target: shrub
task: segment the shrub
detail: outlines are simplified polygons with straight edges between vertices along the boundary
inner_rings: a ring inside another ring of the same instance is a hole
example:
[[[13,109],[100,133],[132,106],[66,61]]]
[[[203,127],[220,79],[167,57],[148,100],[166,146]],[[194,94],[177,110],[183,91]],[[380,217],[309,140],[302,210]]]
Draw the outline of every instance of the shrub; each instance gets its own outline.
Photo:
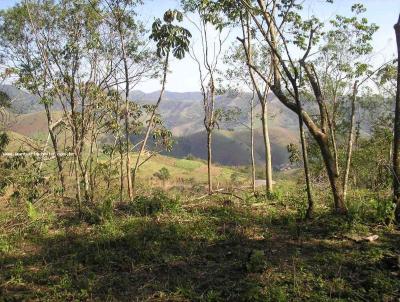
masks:
[[[382,200],[374,200],[375,204],[376,212],[376,220],[379,222],[388,224],[394,221],[394,217],[395,205],[391,199],[384,199]]]
[[[264,251],[260,250],[252,250],[250,254],[249,255],[248,260],[246,264],[246,267],[247,271],[252,272],[262,272],[265,267],[266,263],[265,255]]]
[[[130,203],[129,207],[131,212],[137,214],[144,216],[154,215],[161,212],[162,213],[164,212],[178,210],[180,206],[179,199],[170,197],[165,193],[161,191],[156,191],[150,196],[138,196]]]
[[[166,167],[162,167],[158,172],[154,173],[154,176],[158,178],[158,179],[162,181],[163,185],[163,187],[165,187],[165,183],[171,176],[169,171]]]

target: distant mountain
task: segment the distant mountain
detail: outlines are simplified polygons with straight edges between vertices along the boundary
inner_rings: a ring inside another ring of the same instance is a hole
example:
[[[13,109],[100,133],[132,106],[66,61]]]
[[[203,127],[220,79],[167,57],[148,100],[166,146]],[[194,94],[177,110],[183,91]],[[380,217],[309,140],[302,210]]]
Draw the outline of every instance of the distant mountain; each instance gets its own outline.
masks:
[[[39,97],[36,96],[24,91],[19,89],[14,86],[10,85],[0,85],[0,90],[4,92],[8,95],[11,100],[12,106],[12,111],[15,113],[21,114],[42,111],[44,106],[39,103]]]
[[[165,124],[173,133],[176,143],[170,155],[181,158],[191,154],[196,157],[206,159],[206,137],[204,132],[203,119],[202,96],[200,92],[187,92],[181,93],[166,91],[159,110]],[[240,108],[243,113],[237,121],[222,125],[221,130],[216,130],[213,139],[213,160],[218,163],[228,165],[244,165],[249,163],[249,156],[250,144],[249,131],[244,125],[249,123],[248,113],[250,94],[244,93],[240,95],[225,94],[216,98],[216,108]],[[39,102],[39,98],[9,85],[1,85],[0,89],[8,94],[12,100],[12,110],[13,114],[8,129],[31,138],[46,138],[47,124],[43,108]],[[297,120],[296,115],[283,106],[272,94],[269,99],[269,122],[273,162],[274,167],[278,167],[287,163],[288,159],[286,144],[297,142]],[[255,126],[255,154],[257,163],[262,163],[264,159],[264,148],[262,142],[261,124],[257,116]],[[130,99],[141,104],[148,104],[155,103],[159,96],[159,92],[146,93],[139,91],[135,91],[130,94]],[[53,106],[54,116],[61,116],[58,105]],[[258,104],[255,108],[256,116],[260,115],[260,108]]]
[[[202,98],[202,94],[199,92],[177,92],[165,91],[163,97],[163,101],[200,101]],[[135,90],[137,91],[133,91],[130,95],[130,98],[132,101],[147,102],[149,101],[152,102],[156,101],[159,97],[160,91],[156,91],[149,93],[145,93],[141,91]]]
[[[177,93],[167,91],[160,105],[160,112],[164,119],[165,125],[172,131],[175,136],[184,136],[199,132],[204,130],[203,121],[203,117],[202,96],[200,92],[191,92]],[[250,93],[243,93],[239,95],[226,94],[216,97],[216,108],[239,108],[242,112],[239,120],[228,125],[223,125],[224,128],[232,128],[238,130],[242,130],[246,127],[242,126],[249,123],[249,118],[248,114],[249,108]],[[270,125],[272,126],[285,128],[297,131],[298,121],[295,114],[289,110],[283,105],[271,94],[269,97],[269,109]],[[132,99],[141,104],[154,104],[159,96],[159,92],[145,93],[137,91],[130,95]],[[255,108],[255,114],[259,116],[261,111],[258,104],[258,100],[254,100]],[[259,120],[256,118],[256,127],[261,127]]]
[[[250,164],[250,135],[249,131],[237,131],[215,130],[212,141],[213,161],[225,165],[246,165]],[[286,147],[289,143],[295,143],[298,141],[297,134],[290,130],[277,127],[272,127],[270,133],[273,167],[278,169],[288,163],[288,153]],[[198,158],[207,159],[206,138],[206,133],[203,131],[185,136],[176,138],[176,143],[171,153],[173,157],[184,158],[190,154]],[[257,164],[263,164],[265,157],[262,132],[260,128],[255,131],[255,160]]]

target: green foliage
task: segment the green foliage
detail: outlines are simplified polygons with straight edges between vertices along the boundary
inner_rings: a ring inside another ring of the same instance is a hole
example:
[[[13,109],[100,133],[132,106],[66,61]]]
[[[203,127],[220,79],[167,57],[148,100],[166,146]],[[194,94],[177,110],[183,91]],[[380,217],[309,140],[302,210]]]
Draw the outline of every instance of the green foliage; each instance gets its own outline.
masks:
[[[7,133],[3,132],[1,133],[0,134],[0,155],[4,155],[3,154],[6,148],[10,141],[9,137],[8,137]]]
[[[245,280],[240,284],[240,289],[244,292],[241,294],[241,298],[240,301],[250,301],[259,302],[268,301],[268,296],[265,292],[261,284],[249,278]]]
[[[10,98],[4,91],[0,91],[0,108],[10,108],[11,106],[11,102]]]
[[[281,286],[274,286],[272,285],[268,291],[267,300],[265,301],[272,302],[283,302],[288,301],[287,290],[285,287]]]
[[[172,51],[172,53],[176,58],[180,59],[184,58],[185,54],[189,49],[189,45],[191,36],[191,33],[186,29],[180,26],[173,24],[175,20],[182,23],[183,17],[182,13],[177,10],[167,10],[164,15],[164,25],[160,19],[155,20],[152,26],[152,33],[149,38],[152,39],[157,43],[157,53],[159,57],[164,57],[169,55],[170,51]]]
[[[180,207],[179,197],[172,198],[168,196],[168,195],[161,191],[156,191],[150,196],[138,196],[129,204],[129,208],[132,213],[138,214],[144,216],[153,216],[162,213],[172,211],[179,211]]]
[[[156,177],[163,182],[164,186],[165,184],[165,182],[170,179],[171,176],[169,171],[166,167],[162,167],[158,172],[154,173],[155,178]]]
[[[250,252],[249,258],[246,264],[246,269],[250,272],[258,272],[263,271],[266,265],[265,253],[261,250],[254,250]]]
[[[0,236],[0,255],[6,253],[10,251],[11,249],[12,248],[10,243],[5,236],[1,235],[3,236]]]
[[[27,214],[29,218],[29,219],[33,220],[33,221],[37,219],[39,215],[36,209],[32,203],[31,202],[27,202]]]
[[[371,223],[388,224],[392,223],[394,220],[394,214],[395,206],[393,202],[390,198],[382,198],[379,193],[375,194],[364,191],[355,191],[351,197],[348,202],[348,210],[349,208],[348,221],[353,225],[367,222]]]
[[[289,154],[289,160],[291,164],[296,164],[300,162],[301,158],[299,149],[297,145],[292,143],[288,145],[287,146],[287,150]]]
[[[105,199],[101,206],[101,211],[100,213],[103,220],[112,220],[114,216],[113,198],[108,198],[106,199]]]
[[[237,185],[239,183],[240,179],[240,173],[234,172],[230,175],[230,180],[232,184],[233,185]]]

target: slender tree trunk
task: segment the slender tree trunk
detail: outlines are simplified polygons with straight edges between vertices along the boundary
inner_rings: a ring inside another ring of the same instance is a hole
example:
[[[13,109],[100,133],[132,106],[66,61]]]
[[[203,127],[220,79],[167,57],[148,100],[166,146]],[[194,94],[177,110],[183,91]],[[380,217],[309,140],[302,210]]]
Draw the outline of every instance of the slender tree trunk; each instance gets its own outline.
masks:
[[[254,93],[253,96],[250,102],[250,129],[251,149],[251,165],[252,185],[252,189],[254,195],[256,190],[255,184],[256,176],[255,166],[254,147],[254,107],[253,109]]]
[[[120,168],[119,166],[120,174],[120,179],[119,196],[120,202],[124,201],[123,200],[124,181],[124,163],[123,158],[124,160],[123,154],[123,150],[120,150]],[[122,149],[122,146],[119,147]],[[119,143],[122,144],[122,142]]]
[[[107,180],[107,190],[111,189],[110,188],[111,178],[112,176],[111,172],[112,168],[113,154],[114,152],[112,151],[110,155],[110,158],[108,168],[107,175],[108,173]]]
[[[305,177],[307,195],[308,205],[305,218],[307,219],[311,219],[313,215],[314,207],[314,203],[312,194],[312,190],[310,180],[309,166],[307,146],[305,137],[303,120],[301,115],[302,109],[302,105],[297,89],[296,92],[296,102],[298,109],[298,113],[299,131],[301,143],[303,162]]]
[[[350,172],[351,160],[352,156],[354,135],[355,123],[355,106],[357,91],[357,87],[358,83],[357,80],[354,84],[353,88],[353,92],[351,100],[351,109],[350,126],[348,139],[347,146],[346,162],[345,171],[343,182],[343,199],[345,203],[346,201],[347,194],[348,180]]]
[[[132,200],[133,196],[132,181],[131,162],[130,151],[129,145],[130,147],[129,134],[129,111],[128,107],[129,107],[128,99],[126,97],[126,105],[125,103],[126,108],[125,127],[125,138],[126,158],[126,170],[127,184],[128,196],[129,200]]]
[[[337,147],[336,138],[336,107],[337,99],[336,90],[333,99],[333,108],[332,117],[330,120],[328,111],[325,106],[326,112],[326,114],[331,137],[331,141],[332,145],[334,158],[337,171],[339,171],[338,149]]]
[[[78,212],[80,216],[82,212],[82,203],[80,185],[80,179],[78,171],[78,162],[77,158],[76,151],[74,151],[74,168],[75,176],[76,194],[76,198],[78,206]]]
[[[394,133],[393,152],[393,173],[394,171],[393,180],[393,200],[396,205],[395,215],[397,223],[400,223],[400,185],[399,181],[400,177],[400,141],[400,15],[397,23],[394,27],[396,35],[397,46],[398,54],[397,82],[396,104],[395,109]]]
[[[212,178],[211,172],[212,162],[212,132],[211,130],[207,130],[207,159],[208,177],[208,194],[210,194],[211,195],[213,191]]]
[[[273,189],[272,178],[272,170],[271,149],[268,126],[268,119],[267,102],[266,97],[268,96],[265,96],[265,98],[262,102],[262,117],[261,117],[263,133],[263,140],[265,151],[265,168],[266,180],[265,178],[266,184],[266,193],[268,194],[272,193]]]
[[[112,164],[114,156],[115,149],[117,146],[117,139],[115,139],[110,155],[110,159],[109,161],[107,175],[108,173],[107,186],[107,190],[111,189],[110,188],[111,181],[112,175]]]
[[[316,140],[318,144],[323,158],[331,188],[334,201],[334,208],[336,213],[341,214],[346,214],[347,212],[343,198],[343,189],[339,174],[336,168],[335,162],[333,158],[329,149],[328,139],[326,135],[320,136],[322,135],[315,135],[315,133],[311,132]]]
[[[125,86],[125,134],[126,170],[127,185],[128,197],[131,202],[133,195],[132,182],[131,163],[130,150],[129,145],[130,147],[129,132],[129,110],[130,112],[129,103],[129,95],[130,89],[129,74],[129,70],[126,51],[124,38],[122,32],[121,28],[119,28],[119,33],[121,44],[122,55],[122,59],[124,64]],[[118,25],[121,27],[121,24]]]
[[[306,219],[311,219],[313,215],[314,209],[314,200],[313,200],[311,184],[310,179],[309,165],[308,158],[308,154],[305,136],[303,126],[303,122],[301,118],[299,118],[299,127],[301,124],[300,131],[300,136],[302,148],[303,163],[305,176],[306,186],[308,205],[308,207],[306,213]]]
[[[52,143],[55,154],[58,170],[59,178],[62,189],[62,197],[64,196],[64,192],[66,191],[64,175],[63,170],[62,160],[59,153],[57,139],[53,130],[52,119],[49,106],[46,104],[44,104],[47,118],[49,133]]]
[[[169,51],[166,56],[163,69],[163,73],[162,86],[158,100],[153,109],[149,120],[145,136],[138,154],[133,172],[133,183],[132,181],[133,187],[133,192],[135,191],[136,179],[137,173],[140,166],[140,158],[145,149],[153,124],[152,126],[156,113],[156,111],[160,104],[165,90],[169,61]]]
[[[131,167],[130,147],[129,132],[129,99],[128,101],[130,91],[129,68],[128,59],[123,31],[122,27],[124,22],[120,16],[117,20],[118,33],[119,39],[121,44],[122,58],[124,70],[125,84],[125,106],[124,119],[125,143],[124,141],[125,148],[126,166],[125,164],[127,184],[128,199],[131,200],[133,199],[133,189]],[[120,189],[121,191],[123,188],[123,180],[121,177]],[[122,192],[120,192],[120,201],[122,201]],[[122,178],[123,176],[123,170],[120,171]],[[121,157],[121,165],[123,165],[122,161],[122,154]]]
[[[268,121],[267,100],[269,88],[265,89],[263,94],[261,91],[259,86],[256,81],[253,71],[252,67],[253,63],[253,57],[251,39],[251,33],[249,15],[247,13],[245,21],[241,15],[241,22],[243,37],[243,39],[239,39],[243,46],[246,56],[247,64],[251,80],[254,88],[257,93],[262,110],[261,120],[262,124],[263,136],[263,141],[265,153],[264,157],[265,161],[265,171],[266,193],[267,195],[273,191],[272,176],[272,166],[271,151],[269,135],[268,126]]]
[[[89,168],[88,167],[89,172],[89,176],[90,194],[90,199],[93,203],[94,199],[95,189],[96,188],[95,183],[96,175],[95,174],[96,169],[94,169],[94,158],[96,155],[96,162],[98,153],[97,155],[98,147],[97,149],[95,130],[95,126],[94,123],[92,127],[91,140],[90,147],[89,160],[89,164],[88,162]],[[96,154],[94,151],[95,146],[96,148]]]
[[[77,151],[77,160],[80,171],[81,177],[83,182],[83,186],[84,192],[85,202],[90,202],[90,193],[89,176],[87,167],[84,163],[82,158],[83,154],[82,149],[83,151],[83,149],[79,147],[79,151]],[[83,146],[83,144],[79,144],[82,146]]]

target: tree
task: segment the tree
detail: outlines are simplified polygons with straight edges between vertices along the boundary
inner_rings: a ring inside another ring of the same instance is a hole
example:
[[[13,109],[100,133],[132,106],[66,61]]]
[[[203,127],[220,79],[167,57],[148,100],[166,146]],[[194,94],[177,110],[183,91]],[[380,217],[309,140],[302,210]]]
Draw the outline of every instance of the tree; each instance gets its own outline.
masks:
[[[147,122],[147,127],[144,138],[141,144],[133,171],[133,188],[134,188],[138,170],[141,165],[140,159],[146,147],[148,139],[152,130],[156,124],[155,121],[160,121],[157,118],[157,110],[162,100],[165,88],[170,60],[170,55],[178,59],[184,58],[185,54],[189,49],[189,40],[191,36],[190,32],[186,29],[173,23],[176,21],[182,23],[183,17],[182,13],[176,10],[167,10],[164,15],[164,24],[160,19],[156,19],[152,26],[152,32],[150,36],[156,43],[158,57],[164,60],[163,65],[161,85],[161,90],[156,104],[152,106],[147,106],[150,114],[149,120]],[[158,131],[155,135],[160,135],[165,138],[171,135],[166,131],[162,132]]]
[[[117,86],[123,84],[124,88],[122,92],[124,95],[124,127],[125,144],[124,148],[126,161],[125,166],[127,185],[128,200],[132,200],[133,196],[131,165],[131,145],[130,141],[131,137],[131,132],[135,130],[137,118],[134,111],[129,111],[132,107],[129,99],[131,90],[139,83],[146,79],[155,77],[158,72],[158,66],[159,60],[149,46],[144,35],[146,31],[141,23],[135,19],[136,15],[135,8],[141,1],[123,0],[111,0],[106,2],[108,9],[108,19],[111,29],[110,36],[115,38],[111,39],[109,47],[116,62],[118,66],[118,62],[122,62],[122,66],[116,70],[109,86]]]
[[[56,159],[59,178],[63,194],[66,188],[65,184],[62,159],[59,153],[59,148],[57,139],[57,135],[54,129],[57,123],[53,121],[52,111],[51,108],[54,102],[51,96],[51,79],[52,75],[48,72],[49,66],[49,55],[44,45],[43,41],[39,40],[39,29],[36,23],[48,24],[43,19],[45,14],[54,8],[52,4],[29,1],[26,1],[21,4],[1,12],[2,25],[0,26],[1,38],[0,40],[2,56],[6,66],[5,74],[10,77],[16,75],[16,85],[26,89],[39,97],[45,109],[49,133]],[[48,37],[50,32],[48,31],[45,37]],[[35,18],[31,18],[34,14]],[[41,13],[37,10],[40,9]]]
[[[111,121],[119,124],[122,110],[120,94],[118,88],[121,84],[126,84],[125,91],[143,78],[154,75],[153,64],[148,64],[158,59],[150,55],[140,38],[142,31],[141,26],[134,22],[132,10],[136,1],[88,1],[84,0],[74,1],[25,1],[21,4],[2,13],[1,37],[1,45],[7,67],[16,75],[17,83],[34,94],[39,95],[46,112],[49,131],[58,164],[61,183],[63,183],[62,161],[59,156],[57,134],[55,129],[59,122],[53,122],[51,108],[54,103],[62,107],[63,113],[64,134],[71,139],[71,148],[73,155],[73,167],[75,182],[75,193],[79,211],[83,201],[92,202],[95,195],[98,151],[98,137],[108,129]],[[126,139],[138,123],[132,119],[139,118],[136,111],[128,101],[125,92],[125,149],[121,148],[123,129],[113,132],[117,133],[122,165],[122,154],[128,154],[129,144]],[[125,69],[129,63],[129,78]],[[121,170],[121,189],[123,182],[123,174]],[[109,93],[112,89],[116,90],[116,94]],[[115,100],[117,107],[110,106]],[[127,130],[127,120],[130,124]]]
[[[253,93],[253,98],[251,99],[252,103],[255,94],[261,106],[261,116],[260,116],[262,128],[264,149],[265,173],[266,177],[265,182],[267,194],[272,192],[272,165],[271,150],[268,126],[268,98],[270,94],[270,89],[260,77],[252,70],[251,65],[257,66],[263,73],[265,77],[271,77],[270,61],[268,51],[265,47],[258,47],[254,41],[255,37],[251,27],[251,20],[241,14],[240,21],[242,37],[236,37],[240,44],[238,47],[233,48],[233,52],[226,60],[230,65],[227,74],[227,80],[231,83],[241,81],[237,85],[245,84]],[[254,106],[250,104],[250,116],[251,150],[252,174],[253,192],[255,189],[254,149],[254,138],[253,133]]]
[[[5,93],[4,92],[0,92],[0,141],[0,157],[5,151],[5,149],[9,143],[10,140],[8,135],[7,134],[4,130],[5,122],[5,116],[7,115],[6,110],[7,109],[11,107],[10,97]]]
[[[158,179],[162,181],[164,189],[165,187],[165,182],[170,179],[170,174],[169,170],[165,167],[162,167],[158,172],[154,173],[154,176],[158,178]]]
[[[313,49],[319,46],[321,37],[325,35],[329,30],[324,30],[323,24],[314,16],[307,19],[303,18],[300,13],[302,8],[300,1],[280,1],[274,0],[267,3],[263,0],[252,1],[240,0],[240,3],[250,15],[262,40],[271,51],[273,75],[272,80],[266,78],[255,65],[251,67],[265,82],[280,101],[288,108],[298,115],[306,126],[318,145],[323,159],[333,195],[335,210],[338,214],[347,212],[343,197],[342,179],[336,165],[332,151],[330,147],[331,135],[328,128],[327,100],[324,96],[321,84],[321,79],[316,71],[315,63],[310,58]],[[347,26],[352,27],[359,31],[358,39],[349,45],[344,45],[349,52],[354,48],[370,50],[371,37],[377,28],[375,24],[369,25],[367,20],[363,17],[360,22],[357,18],[351,17]],[[232,20],[237,16],[237,7],[232,3],[221,0],[219,1],[212,1],[213,5],[209,4],[208,6],[223,12]],[[306,109],[299,103],[306,92],[312,101]],[[299,53],[294,48],[304,51],[298,60],[294,58]]]
[[[231,52],[224,57],[224,63],[229,65],[225,75],[226,80],[228,83],[228,88],[230,92],[236,96],[239,95],[246,99],[248,106],[248,110],[244,111],[246,121],[250,114],[249,123],[240,123],[250,131],[250,152],[251,176],[251,180],[253,193],[255,193],[255,183],[256,177],[254,149],[254,129],[255,109],[254,100],[256,95],[248,72],[243,72],[246,70],[247,66],[241,46],[234,45],[231,49]],[[243,85],[253,92],[249,98],[248,94],[242,91]]]
[[[393,173],[394,171],[393,180],[393,199],[396,206],[395,216],[398,223],[400,223],[400,184],[399,180],[400,170],[400,15],[398,21],[394,26],[396,35],[397,47],[398,52],[397,73],[397,85],[395,113],[394,128],[393,158]]]
[[[192,45],[190,54],[192,58],[197,64],[202,96],[202,102],[204,115],[203,122],[207,137],[207,163],[208,185],[208,194],[213,194],[213,185],[211,172],[212,168],[212,139],[213,131],[219,127],[219,122],[225,118],[225,112],[220,108],[216,109],[216,96],[219,92],[217,78],[218,68],[221,61],[222,47],[227,38],[223,36],[221,29],[215,26],[213,20],[215,16],[204,8],[202,4],[191,0],[183,2],[184,7],[187,12],[195,13],[198,19],[198,23],[188,18],[198,31],[200,35],[200,55]],[[216,35],[211,34],[212,31]]]

